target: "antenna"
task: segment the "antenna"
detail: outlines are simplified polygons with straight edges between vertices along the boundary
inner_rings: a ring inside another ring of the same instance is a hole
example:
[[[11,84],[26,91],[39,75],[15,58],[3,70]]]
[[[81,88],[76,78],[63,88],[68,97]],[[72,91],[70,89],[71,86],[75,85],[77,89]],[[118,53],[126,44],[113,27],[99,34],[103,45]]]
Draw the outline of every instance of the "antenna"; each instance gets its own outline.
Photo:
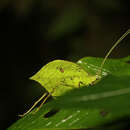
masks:
[[[104,66],[104,64],[106,61],[108,57],[116,46],[130,33],[130,29],[128,29],[116,42],[112,47],[107,53],[105,56],[104,60],[102,62],[99,70],[97,74],[97,75],[101,75],[103,66]]]

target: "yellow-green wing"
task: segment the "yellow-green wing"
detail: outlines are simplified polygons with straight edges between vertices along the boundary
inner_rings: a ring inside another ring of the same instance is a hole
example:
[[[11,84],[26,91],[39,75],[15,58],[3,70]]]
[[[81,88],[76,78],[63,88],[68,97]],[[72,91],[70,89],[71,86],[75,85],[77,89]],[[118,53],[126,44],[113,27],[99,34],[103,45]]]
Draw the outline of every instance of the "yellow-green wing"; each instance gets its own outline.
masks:
[[[71,62],[63,60],[55,60],[51,62],[50,62],[44,66],[33,76],[30,79],[34,80],[38,82],[53,96],[59,96],[68,91],[74,88],[77,88],[89,85],[90,84],[94,81],[96,80],[97,76],[92,76],[88,75],[88,73],[82,68],[78,64]]]

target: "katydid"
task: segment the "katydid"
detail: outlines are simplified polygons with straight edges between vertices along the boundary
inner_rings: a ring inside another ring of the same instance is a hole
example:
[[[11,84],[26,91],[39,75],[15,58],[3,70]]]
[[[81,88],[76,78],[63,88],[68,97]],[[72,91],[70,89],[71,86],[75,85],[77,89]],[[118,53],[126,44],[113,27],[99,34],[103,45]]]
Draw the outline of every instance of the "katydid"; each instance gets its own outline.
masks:
[[[44,97],[43,103],[42,101],[41,105],[37,108],[37,112],[40,108],[50,96],[55,97],[60,96],[66,92],[71,90],[75,88],[79,88],[82,87],[87,86],[94,83],[96,81],[101,79],[102,77],[102,71],[104,64],[108,57],[116,46],[130,33],[130,29],[129,29],[121,36],[107,53],[101,64],[99,69],[95,75],[91,75],[83,69],[80,65],[69,61],[61,60],[55,60],[51,62],[50,62],[44,66],[33,76],[29,79],[39,82],[48,92],[49,93],[44,93],[40,99],[34,103],[34,104],[27,112],[19,116],[24,116],[30,112]]]

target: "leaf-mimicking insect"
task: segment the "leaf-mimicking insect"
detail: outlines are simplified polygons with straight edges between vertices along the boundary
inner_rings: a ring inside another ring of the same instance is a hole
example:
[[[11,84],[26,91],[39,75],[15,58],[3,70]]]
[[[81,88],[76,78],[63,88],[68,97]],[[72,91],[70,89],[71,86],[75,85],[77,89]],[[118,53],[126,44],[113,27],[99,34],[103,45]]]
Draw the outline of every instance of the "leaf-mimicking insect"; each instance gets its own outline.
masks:
[[[42,101],[41,105],[37,108],[37,112],[40,108],[50,96],[55,97],[59,96],[63,94],[68,91],[73,90],[71,89],[87,86],[94,83],[96,81],[100,80],[102,77],[102,72],[103,66],[108,57],[116,46],[130,33],[130,29],[126,31],[117,41],[108,52],[103,60],[97,73],[98,74],[92,75],[88,74],[81,66],[75,63],[69,61],[61,60],[55,60],[51,62],[50,62],[44,66],[33,76],[29,79],[39,82],[42,86],[44,86],[48,93],[44,93],[40,99],[34,103],[34,104],[27,112],[19,116],[23,116],[29,113],[44,97],[43,103]]]

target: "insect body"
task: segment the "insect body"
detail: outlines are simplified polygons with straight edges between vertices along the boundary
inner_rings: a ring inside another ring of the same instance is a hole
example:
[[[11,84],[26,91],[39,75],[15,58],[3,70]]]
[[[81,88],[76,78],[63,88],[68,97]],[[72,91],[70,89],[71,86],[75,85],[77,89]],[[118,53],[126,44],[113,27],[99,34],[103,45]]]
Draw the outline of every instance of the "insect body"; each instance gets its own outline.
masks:
[[[39,102],[46,96],[46,97],[40,106],[37,110],[43,105],[50,95],[51,96],[55,97],[61,95],[68,91],[73,90],[71,89],[87,86],[92,83],[94,82],[101,79],[102,71],[103,66],[106,60],[114,48],[130,33],[130,30],[127,31],[127,32],[122,35],[112,47],[106,55],[102,63],[101,64],[100,68],[96,75],[91,75],[87,72],[79,65],[75,63],[69,61],[61,60],[55,60],[47,64],[39,71],[33,76],[30,79],[34,80],[38,82],[47,90],[49,94],[46,93],[42,95],[42,96],[27,112],[19,116],[23,116],[30,112],[37,104]]]
[[[63,94],[65,92],[74,88],[78,88],[80,87],[87,86],[93,82],[97,79],[98,79],[98,75],[90,75],[82,68],[77,64],[75,63],[63,60],[55,60],[51,62],[50,62],[46,65],[38,72],[32,77],[30,79],[38,81],[41,85],[45,87],[48,92],[51,93],[52,96],[59,96]],[[61,72],[61,67],[59,66],[62,66],[62,70]],[[64,73],[63,71],[64,69]]]

